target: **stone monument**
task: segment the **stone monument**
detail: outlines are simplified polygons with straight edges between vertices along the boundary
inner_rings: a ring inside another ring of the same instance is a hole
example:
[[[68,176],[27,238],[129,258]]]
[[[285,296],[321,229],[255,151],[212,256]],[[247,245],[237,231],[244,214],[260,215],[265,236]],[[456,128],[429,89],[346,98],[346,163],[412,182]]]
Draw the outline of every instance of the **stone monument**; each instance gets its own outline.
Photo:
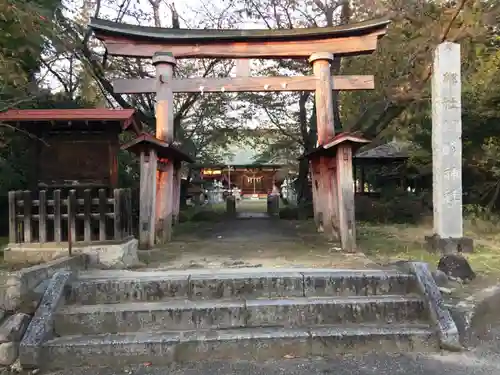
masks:
[[[460,44],[445,42],[438,46],[434,54],[432,82],[432,154],[433,176],[433,209],[434,235],[425,238],[430,250],[444,253],[463,252],[471,252],[473,248],[472,239],[463,237],[462,177],[462,150],[461,93]]]

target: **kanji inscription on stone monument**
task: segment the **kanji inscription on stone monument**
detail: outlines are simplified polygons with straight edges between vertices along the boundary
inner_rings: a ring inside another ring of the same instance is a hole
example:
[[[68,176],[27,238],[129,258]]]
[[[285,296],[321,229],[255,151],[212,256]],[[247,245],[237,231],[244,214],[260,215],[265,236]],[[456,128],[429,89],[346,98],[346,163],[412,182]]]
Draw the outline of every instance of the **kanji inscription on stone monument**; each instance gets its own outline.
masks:
[[[435,52],[432,79],[432,152],[433,176],[434,237],[444,241],[439,247],[446,247],[448,253],[452,247],[459,248],[463,240],[462,195],[462,150],[461,97],[460,45],[455,43],[445,42],[438,46]]]

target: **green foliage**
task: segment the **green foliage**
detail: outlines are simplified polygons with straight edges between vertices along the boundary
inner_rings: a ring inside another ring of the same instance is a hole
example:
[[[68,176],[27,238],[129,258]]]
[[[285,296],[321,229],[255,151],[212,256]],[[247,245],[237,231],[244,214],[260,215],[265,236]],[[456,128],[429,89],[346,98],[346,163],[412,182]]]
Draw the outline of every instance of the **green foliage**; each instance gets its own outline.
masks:
[[[357,220],[375,223],[395,224],[399,223],[418,224],[427,216],[432,214],[426,201],[425,196],[417,196],[401,190],[391,190],[393,191],[384,190],[382,197],[371,197],[368,195],[362,195],[356,196],[356,200],[355,204]]]
[[[10,104],[18,102],[21,98],[12,97],[26,92],[27,84],[33,80],[34,74],[38,71],[39,63],[39,58],[45,44],[52,34],[52,15],[60,2],[55,0],[40,0],[36,1],[20,0],[2,0],[0,4],[0,16],[2,27],[0,34],[0,110],[6,110],[6,102]]]
[[[287,206],[280,208],[279,215],[280,219],[289,220],[294,220],[305,219],[314,217],[313,207],[312,203],[308,203],[302,207],[296,206]]]
[[[279,209],[279,217],[280,219],[289,220],[298,220],[299,216],[299,212],[298,207],[287,206]]]
[[[498,232],[498,228],[500,224],[500,215],[496,212],[491,211],[488,207],[483,206],[479,204],[468,204],[463,206],[464,219],[469,222],[476,232],[489,235],[493,234],[496,235]]]
[[[28,150],[32,149],[30,141],[32,141],[29,136],[22,134],[11,129],[4,129],[3,134],[5,141],[4,145],[0,150],[0,196],[5,197],[9,190],[20,190],[25,189],[32,176],[29,175],[33,161]]]

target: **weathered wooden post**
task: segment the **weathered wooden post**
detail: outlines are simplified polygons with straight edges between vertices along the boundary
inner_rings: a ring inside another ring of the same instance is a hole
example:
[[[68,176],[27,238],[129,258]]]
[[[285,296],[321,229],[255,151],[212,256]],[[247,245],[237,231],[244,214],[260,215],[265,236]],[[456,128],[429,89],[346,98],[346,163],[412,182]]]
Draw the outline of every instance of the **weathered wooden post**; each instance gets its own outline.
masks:
[[[173,71],[176,61],[172,54],[167,52],[158,52],[153,55],[152,62],[156,69],[157,84],[156,97],[157,102],[156,111],[156,138],[165,142],[172,145],[174,139],[173,108],[173,94],[171,84],[173,76]],[[174,205],[174,162],[171,160],[160,160],[157,179],[156,204],[156,217],[155,228],[157,243],[164,244],[171,240]]]
[[[460,44],[446,42],[439,45],[434,54],[434,60],[432,80],[432,151],[434,232],[433,236],[426,237],[429,250],[447,253],[459,251],[472,252],[473,248],[473,239],[463,237],[462,196],[462,146],[461,99],[461,69]]]
[[[139,214],[139,247],[142,249],[149,249],[153,247],[155,243],[155,232],[156,212],[155,208],[156,204],[156,187],[157,155],[155,149],[144,149],[140,151],[140,175]]]
[[[14,244],[18,242],[18,234],[19,230],[18,229],[17,210],[16,191],[8,191],[9,217],[9,243]]]
[[[322,213],[320,201],[320,188],[319,190],[320,182],[319,163],[312,160],[309,160],[309,167],[311,178],[312,187],[311,185],[312,192],[313,204],[313,212],[315,224],[318,231],[321,232],[323,231],[323,226]]]
[[[182,180],[181,175],[181,163],[177,161],[174,164],[173,190],[173,224],[177,224],[179,220],[180,205],[181,191],[181,184]]]
[[[157,170],[164,172],[165,165],[169,163],[172,165],[183,162],[193,162],[192,159],[173,146],[148,134],[144,133],[131,141],[121,146],[122,150],[127,150],[139,156],[141,161],[140,200],[139,244],[142,249],[152,248],[155,243],[159,243],[159,239],[155,234],[156,213],[157,213],[155,202],[158,196],[156,189],[159,185],[157,182]],[[167,161],[160,164],[158,160]]]
[[[355,191],[353,167],[353,154],[359,147],[370,142],[367,140],[342,133],[337,136],[339,141],[336,147],[336,168],[337,184],[338,188],[337,193],[337,198],[339,213],[339,231],[341,239],[342,248],[347,251],[352,252],[356,250],[356,235],[355,212]]]
[[[331,157],[321,157],[311,159],[311,166],[313,178],[313,199],[316,203],[313,203],[315,220],[317,221],[318,229],[324,231],[327,236],[331,239],[338,239],[338,208],[336,200],[337,192],[334,159],[332,163]],[[330,53],[316,53],[310,56],[309,61],[313,66],[313,71],[316,78],[316,88],[315,97],[317,124],[318,145],[319,147],[330,141],[335,135],[333,109],[333,81],[330,70],[330,65],[333,60],[333,55]]]
[[[340,239],[342,248],[347,251],[355,251],[356,247],[355,212],[355,191],[353,173],[352,156],[358,148],[370,142],[369,141],[356,135],[347,133],[340,133],[333,138],[330,142],[320,146],[307,155],[312,164],[319,164],[321,168],[319,172],[322,174],[322,181],[325,181],[324,174],[328,176],[326,183],[328,183],[326,191],[329,192],[334,191],[335,195],[330,194],[326,197],[330,203],[334,202],[336,221],[332,221],[336,226],[332,228]],[[335,185],[335,191],[331,188]]]

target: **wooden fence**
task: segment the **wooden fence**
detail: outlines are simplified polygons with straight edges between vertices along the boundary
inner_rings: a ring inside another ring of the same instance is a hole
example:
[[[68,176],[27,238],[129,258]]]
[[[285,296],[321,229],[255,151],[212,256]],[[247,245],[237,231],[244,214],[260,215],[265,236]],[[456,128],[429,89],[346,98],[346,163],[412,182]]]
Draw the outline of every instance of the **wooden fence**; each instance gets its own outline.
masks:
[[[117,189],[111,190],[109,196],[106,189],[86,189],[78,192],[74,189],[66,190],[58,189],[50,191],[45,190],[33,191],[10,191],[8,196],[9,200],[9,243],[68,243],[86,243],[122,240],[132,236],[132,212],[131,193],[130,189]]]

